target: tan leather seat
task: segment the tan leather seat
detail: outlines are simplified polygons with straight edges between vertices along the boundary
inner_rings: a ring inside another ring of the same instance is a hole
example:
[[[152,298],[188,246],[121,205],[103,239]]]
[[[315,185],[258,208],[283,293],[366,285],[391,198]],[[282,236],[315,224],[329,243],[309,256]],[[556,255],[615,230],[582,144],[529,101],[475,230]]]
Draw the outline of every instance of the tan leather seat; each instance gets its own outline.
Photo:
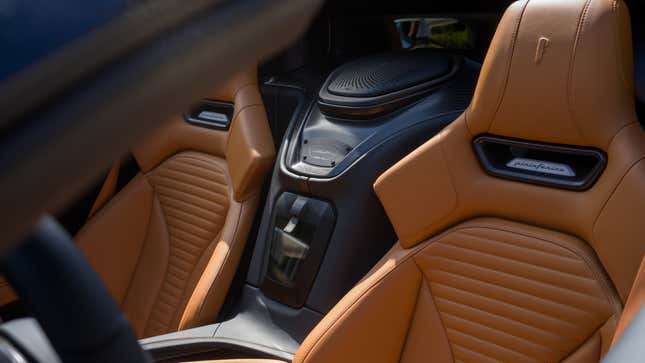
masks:
[[[645,134],[636,119],[633,102],[631,40],[629,14],[622,0],[533,0],[516,2],[505,13],[487,55],[472,104],[455,122],[380,176],[374,187],[401,240],[327,315],[303,342],[293,362],[561,362],[597,362],[610,346],[618,320],[645,251]],[[586,191],[569,191],[497,178],[482,171],[472,146],[473,139],[481,133],[551,143],[595,147],[608,153],[608,165],[596,184]]]
[[[229,131],[223,131],[194,126],[178,117],[135,148],[132,153],[143,171],[101,209],[76,236],[76,241],[130,320],[136,333],[142,338],[214,322],[236,269],[256,211],[260,189],[274,159],[275,151],[263,104],[260,95],[255,71],[249,71],[235,77],[232,81],[212,94],[209,98],[234,103],[234,114]]]

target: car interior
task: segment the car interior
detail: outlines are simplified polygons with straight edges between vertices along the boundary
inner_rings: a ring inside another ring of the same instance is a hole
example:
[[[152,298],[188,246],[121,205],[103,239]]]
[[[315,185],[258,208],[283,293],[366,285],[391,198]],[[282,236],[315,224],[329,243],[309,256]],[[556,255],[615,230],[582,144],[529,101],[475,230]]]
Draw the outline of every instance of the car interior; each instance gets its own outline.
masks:
[[[95,4],[75,0],[66,5],[10,1],[0,12],[0,44],[9,56],[0,65],[0,232],[0,362],[209,362],[214,363],[449,362],[642,362],[645,354],[645,94],[645,4],[637,0],[402,1],[378,3],[363,0],[111,1]]]

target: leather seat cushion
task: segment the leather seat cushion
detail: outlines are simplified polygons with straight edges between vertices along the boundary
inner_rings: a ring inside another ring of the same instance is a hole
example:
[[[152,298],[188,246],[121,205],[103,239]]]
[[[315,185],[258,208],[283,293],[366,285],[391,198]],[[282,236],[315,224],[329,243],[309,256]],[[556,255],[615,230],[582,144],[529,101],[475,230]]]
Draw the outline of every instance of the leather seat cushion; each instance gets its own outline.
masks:
[[[82,229],[76,237],[78,244],[125,312],[138,336],[147,337],[196,326],[214,321],[221,305],[237,265],[258,198],[252,198],[241,203],[234,200],[231,180],[226,161],[218,157],[198,152],[186,151],[174,155],[146,174],[140,174],[131,182]]]
[[[225,168],[212,157],[199,153],[185,152],[170,158],[149,174],[149,180],[159,201],[164,218],[167,235],[167,264],[164,276],[155,302],[150,313],[144,335],[151,336],[166,333],[176,317],[177,311],[182,303],[193,273],[209,246],[215,242],[223,227],[229,208],[229,183]]]
[[[433,362],[472,361],[559,362],[566,358],[582,361],[597,361],[608,348],[621,308],[621,303],[592,249],[578,238],[539,228],[498,219],[476,219],[457,226],[407,251],[397,245],[324,319],[312,335],[305,340],[294,362],[366,361],[375,362],[423,362],[433,356]]]

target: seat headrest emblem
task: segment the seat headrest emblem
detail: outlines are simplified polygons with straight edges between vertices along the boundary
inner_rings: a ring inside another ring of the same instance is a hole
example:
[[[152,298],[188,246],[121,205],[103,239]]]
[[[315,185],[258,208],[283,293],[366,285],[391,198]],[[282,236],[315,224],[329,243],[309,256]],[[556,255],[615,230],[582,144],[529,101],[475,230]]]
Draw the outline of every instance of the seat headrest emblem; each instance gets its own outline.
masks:
[[[550,42],[549,38],[543,37],[539,37],[537,44],[535,58],[535,63],[538,64],[540,63],[543,57],[547,47],[549,46],[549,42]]]
[[[542,160],[526,158],[514,158],[505,165],[511,168],[544,173],[547,174],[570,177],[574,177],[577,175],[570,166],[566,164]]]

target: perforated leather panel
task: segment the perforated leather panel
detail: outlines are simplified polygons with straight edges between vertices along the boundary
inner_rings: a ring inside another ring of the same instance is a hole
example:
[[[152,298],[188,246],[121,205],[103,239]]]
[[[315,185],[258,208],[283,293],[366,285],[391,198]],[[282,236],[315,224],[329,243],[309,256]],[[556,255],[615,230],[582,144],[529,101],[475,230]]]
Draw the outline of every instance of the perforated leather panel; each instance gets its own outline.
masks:
[[[161,165],[150,174],[150,181],[160,202],[165,219],[169,238],[169,253],[167,270],[147,324],[145,334],[147,336],[162,334],[168,331],[184,296],[188,282],[198,262],[210,244],[214,243],[224,224],[229,205],[227,179],[223,170],[209,157],[200,153],[186,152],[172,157]]]

